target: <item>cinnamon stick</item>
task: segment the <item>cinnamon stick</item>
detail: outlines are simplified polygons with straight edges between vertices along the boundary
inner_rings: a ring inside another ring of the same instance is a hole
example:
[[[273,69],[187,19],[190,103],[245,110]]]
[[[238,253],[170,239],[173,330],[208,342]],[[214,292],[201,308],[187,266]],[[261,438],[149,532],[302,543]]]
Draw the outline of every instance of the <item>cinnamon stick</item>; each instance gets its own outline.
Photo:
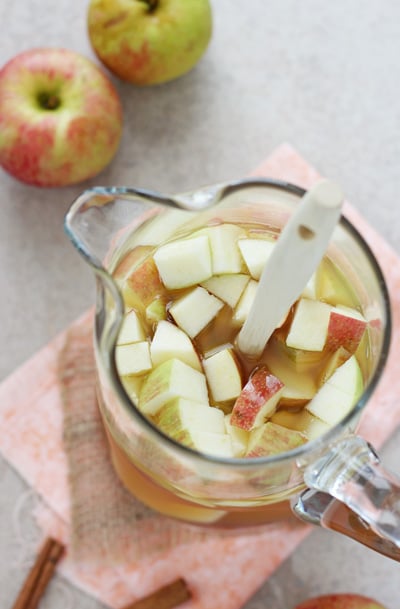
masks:
[[[47,538],[39,552],[34,564],[28,575],[18,596],[12,608],[13,609],[36,609],[37,606],[53,574],[57,563],[64,551],[64,546],[59,542],[52,538]]]
[[[160,588],[152,594],[124,607],[123,609],[171,609],[190,599],[192,596],[186,582],[183,578],[179,578],[171,583]]]

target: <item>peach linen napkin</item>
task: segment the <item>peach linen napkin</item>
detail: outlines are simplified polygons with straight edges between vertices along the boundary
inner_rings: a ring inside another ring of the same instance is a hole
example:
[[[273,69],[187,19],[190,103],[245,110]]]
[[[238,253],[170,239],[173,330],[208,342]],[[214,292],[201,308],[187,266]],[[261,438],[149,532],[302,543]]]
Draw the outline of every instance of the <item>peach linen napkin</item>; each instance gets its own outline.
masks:
[[[284,524],[271,525],[256,534],[221,535],[178,524],[155,514],[130,497],[119,485],[108,461],[105,444],[93,398],[93,365],[89,346],[92,312],[88,312],[4,381],[0,388],[0,452],[43,500],[35,514],[42,533],[56,535],[67,544],[68,552],[60,567],[61,573],[75,585],[115,609],[146,595],[179,576],[186,577],[194,598],[185,605],[189,609],[238,609],[292,552],[311,530],[308,526]],[[381,381],[363,416],[360,433],[379,448],[400,422],[400,379],[396,366],[400,351],[400,258],[347,202],[343,212],[361,232],[377,256],[387,280],[393,307],[393,336],[390,357]],[[318,174],[290,145],[282,144],[251,174],[278,178],[308,188],[319,178]],[[89,443],[85,443],[85,434],[79,434],[82,413],[73,408],[74,395],[79,396],[79,404],[85,403],[87,421],[91,427]],[[93,524],[106,523],[112,516],[111,536],[101,539],[94,537]],[[79,556],[79,546],[73,551],[74,541],[80,534],[85,540],[86,556]],[[93,481],[91,469],[95,469],[102,466],[102,484],[98,487]],[[76,499],[86,495],[91,488],[90,511],[81,513],[86,507]],[[71,362],[75,356],[79,358],[80,376],[71,375]],[[112,488],[112,498],[102,502],[106,488]],[[94,561],[87,558],[98,549],[100,560]],[[66,408],[66,395],[72,408]],[[71,454],[70,447],[75,446],[75,454]],[[76,522],[82,528],[76,531]],[[117,562],[115,552],[120,554]]]

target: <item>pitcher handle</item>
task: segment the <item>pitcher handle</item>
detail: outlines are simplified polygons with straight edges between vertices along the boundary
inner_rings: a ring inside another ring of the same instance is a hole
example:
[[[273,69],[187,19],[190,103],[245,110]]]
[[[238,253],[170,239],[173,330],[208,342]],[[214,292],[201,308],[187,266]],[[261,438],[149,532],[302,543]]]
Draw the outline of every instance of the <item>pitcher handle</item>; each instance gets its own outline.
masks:
[[[294,513],[302,519],[342,533],[385,555],[400,561],[400,479],[381,466],[379,458],[373,447],[363,439],[357,436],[352,436],[341,440],[332,446],[329,451],[306,468],[304,476],[308,489],[302,493],[293,506]]]

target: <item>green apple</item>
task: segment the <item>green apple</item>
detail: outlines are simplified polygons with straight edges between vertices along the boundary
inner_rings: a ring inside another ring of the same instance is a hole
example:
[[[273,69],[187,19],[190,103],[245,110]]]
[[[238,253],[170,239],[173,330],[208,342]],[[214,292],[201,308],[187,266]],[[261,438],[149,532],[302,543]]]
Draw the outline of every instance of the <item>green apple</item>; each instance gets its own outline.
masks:
[[[207,48],[212,32],[212,15],[209,0],[91,0],[88,11],[88,32],[91,43],[100,60],[114,73],[122,79],[140,85],[149,85],[169,81],[184,74],[194,67]]]
[[[11,59],[0,71],[0,165],[15,178],[32,185],[47,187],[68,185],[80,182],[96,175],[109,164],[117,150],[122,132],[122,111],[117,92],[109,80],[96,65],[84,57],[70,50],[51,48],[40,48],[23,52]]]
[[[375,600],[357,594],[345,593],[340,594],[333,594],[316,597],[305,601],[297,605],[294,609],[386,609],[382,604]]]

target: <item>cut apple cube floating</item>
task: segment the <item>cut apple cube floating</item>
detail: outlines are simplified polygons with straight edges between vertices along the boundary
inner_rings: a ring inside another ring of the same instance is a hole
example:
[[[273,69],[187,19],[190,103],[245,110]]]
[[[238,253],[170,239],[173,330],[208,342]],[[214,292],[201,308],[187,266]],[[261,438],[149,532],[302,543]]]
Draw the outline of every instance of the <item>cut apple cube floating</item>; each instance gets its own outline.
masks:
[[[284,386],[282,382],[265,368],[260,368],[251,375],[234,405],[230,422],[232,425],[248,431],[263,424],[266,418],[271,416],[275,411],[283,390]]]
[[[168,360],[175,358],[185,363],[198,371],[202,371],[200,360],[192,343],[188,335],[175,325],[167,321],[161,320],[157,325],[150,347],[151,356],[154,367]]]
[[[248,269],[251,275],[254,279],[259,280],[266,263],[272,252],[276,241],[272,241],[264,239],[259,239],[243,238],[238,241],[238,246]]]
[[[208,236],[211,250],[212,268],[212,274],[215,275],[227,273],[240,273],[242,269],[242,260],[238,246],[238,238],[247,233],[240,227],[233,224],[221,224],[203,229],[204,233]]]
[[[143,327],[135,310],[131,309],[125,314],[124,318],[118,337],[117,341],[117,345],[124,345],[141,341],[145,341],[145,333]]]
[[[154,260],[164,286],[169,289],[178,289],[192,286],[209,278],[212,274],[212,266],[210,246],[207,235],[199,235],[199,236],[187,239],[182,239],[168,243],[158,248],[154,255]]]
[[[302,433],[310,440],[317,438],[327,432],[331,427],[331,426],[314,416],[303,408],[300,412],[292,412],[282,409],[273,414],[270,421],[284,427],[298,431]]]
[[[223,412],[217,408],[204,404],[182,398],[177,398],[169,402],[160,409],[154,419],[155,423],[166,433],[177,440],[184,441],[185,436],[192,431],[208,431],[214,433],[225,434],[225,425]]]
[[[306,436],[300,432],[276,424],[269,421],[261,426],[253,430],[250,434],[246,457],[258,457],[269,456],[292,450],[302,445],[307,442]]]
[[[223,402],[235,399],[239,396],[242,388],[242,384],[241,373],[238,362],[231,349],[225,347],[213,355],[203,360],[203,365],[212,398],[215,402]]]
[[[250,279],[249,275],[243,274],[227,274],[223,275],[215,275],[201,284],[207,290],[233,308],[236,306],[244,290]]]
[[[203,288],[199,286],[187,294],[179,299],[170,307],[169,312],[179,327],[187,333],[189,337],[194,338],[213,320],[224,305],[222,301],[210,294]]]
[[[252,279],[248,283],[244,290],[240,299],[234,311],[233,316],[233,320],[235,324],[239,325],[243,325],[249,314],[255,298],[256,293],[258,286],[258,282]]]
[[[286,340],[287,346],[299,349],[311,351],[322,351],[325,345],[328,333],[329,320],[332,307],[324,302],[301,298],[297,304],[292,322]]]
[[[249,432],[236,426],[231,425],[231,414],[227,414],[225,417],[225,422],[226,432],[230,435],[232,444],[232,448],[234,456],[238,458],[243,457],[247,451],[247,449],[249,438]]]
[[[141,389],[139,397],[139,409],[146,414],[155,415],[159,409],[172,399],[180,397],[199,402],[202,404],[208,404],[208,394],[205,376],[203,374],[177,359],[174,358],[161,364],[152,370],[145,380]]]
[[[367,324],[366,320],[358,310],[347,307],[338,307],[331,308],[327,336],[327,346],[331,349],[335,350],[342,347],[352,353],[355,352],[364,334]]]
[[[139,375],[152,369],[152,363],[150,353],[150,346],[147,340],[135,343],[123,345],[117,345],[115,353],[117,370],[120,376]]]
[[[206,431],[192,431],[185,435],[184,443],[188,446],[202,453],[225,458],[233,458],[233,453],[232,444],[230,436],[226,434],[215,433]]]
[[[363,380],[360,367],[354,354],[345,363],[338,367],[332,375],[318,391],[314,397],[306,406],[306,410],[310,413],[332,426],[338,423],[348,414],[355,404],[363,391]]]

